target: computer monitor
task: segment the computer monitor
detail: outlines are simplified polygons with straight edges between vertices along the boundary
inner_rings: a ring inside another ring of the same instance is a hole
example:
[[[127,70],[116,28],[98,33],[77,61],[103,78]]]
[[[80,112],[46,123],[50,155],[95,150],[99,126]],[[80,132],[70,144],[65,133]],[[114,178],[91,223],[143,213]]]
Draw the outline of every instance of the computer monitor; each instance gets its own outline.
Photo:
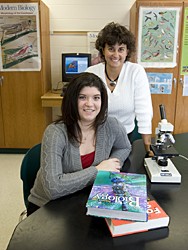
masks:
[[[83,72],[90,66],[91,66],[91,54],[87,53],[63,53],[62,56],[62,82],[68,82],[76,75]]]

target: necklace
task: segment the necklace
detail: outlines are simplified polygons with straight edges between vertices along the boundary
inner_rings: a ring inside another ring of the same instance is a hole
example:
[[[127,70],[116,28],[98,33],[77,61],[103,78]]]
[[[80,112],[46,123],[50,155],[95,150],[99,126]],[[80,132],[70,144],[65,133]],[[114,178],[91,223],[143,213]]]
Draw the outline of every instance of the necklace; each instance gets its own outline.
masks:
[[[82,131],[82,140],[85,141],[88,139],[90,139],[94,137],[94,133],[93,130],[88,131],[87,133],[83,133]]]
[[[83,136],[83,141],[86,141],[90,133],[87,134]]]
[[[92,131],[88,131],[90,132],[84,135],[82,132],[82,140],[81,144],[85,144],[89,145],[92,144],[92,146],[95,146],[95,138],[96,140],[95,135]]]
[[[106,76],[110,82],[110,86],[113,87],[115,87],[117,83],[116,81],[118,80],[119,76],[119,74],[115,80],[111,80],[108,75],[107,73],[106,64],[105,65],[105,72]]]

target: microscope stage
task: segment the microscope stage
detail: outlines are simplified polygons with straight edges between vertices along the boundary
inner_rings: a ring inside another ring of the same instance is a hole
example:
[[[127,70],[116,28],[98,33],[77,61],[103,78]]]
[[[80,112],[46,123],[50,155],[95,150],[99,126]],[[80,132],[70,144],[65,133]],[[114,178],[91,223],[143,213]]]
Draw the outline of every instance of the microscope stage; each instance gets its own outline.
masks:
[[[155,159],[154,160],[151,158],[145,158],[144,160],[144,164],[149,177],[151,182],[158,183],[181,183],[181,176],[177,169],[176,169],[174,165],[170,159],[168,159],[168,165],[164,167],[158,165]]]

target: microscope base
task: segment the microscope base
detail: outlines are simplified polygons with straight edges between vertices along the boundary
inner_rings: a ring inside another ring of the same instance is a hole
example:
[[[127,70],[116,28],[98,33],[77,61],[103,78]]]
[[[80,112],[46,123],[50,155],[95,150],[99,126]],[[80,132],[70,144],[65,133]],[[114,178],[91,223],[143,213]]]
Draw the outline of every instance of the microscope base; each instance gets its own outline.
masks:
[[[168,164],[166,167],[162,167],[157,164],[156,160],[154,160],[151,158],[145,158],[144,161],[144,165],[145,167],[151,182],[158,183],[181,183],[181,176],[177,169],[176,169],[174,165],[170,159],[168,159]]]

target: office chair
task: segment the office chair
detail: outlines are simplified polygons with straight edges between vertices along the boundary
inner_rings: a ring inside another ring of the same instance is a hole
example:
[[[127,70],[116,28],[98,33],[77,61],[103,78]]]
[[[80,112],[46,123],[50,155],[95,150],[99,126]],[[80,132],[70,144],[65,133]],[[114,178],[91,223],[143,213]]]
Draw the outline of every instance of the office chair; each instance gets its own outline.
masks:
[[[23,193],[24,201],[26,208],[26,210],[25,210],[21,213],[19,221],[23,220],[23,219],[27,214],[27,207],[29,202],[28,201],[28,196],[30,195],[30,191],[34,184],[34,183],[36,176],[37,173],[40,166],[40,158],[41,148],[41,144],[37,144],[28,150],[24,157],[21,165],[20,176],[23,182]]]
[[[133,148],[133,146],[135,141],[138,140],[142,139],[142,137],[140,133],[138,133],[138,127],[136,119],[135,120],[135,127],[131,134],[129,134],[129,140],[132,145]],[[123,165],[121,169],[122,172],[126,172],[130,171],[130,168],[132,164],[131,165],[132,159],[132,154],[130,154],[128,158],[125,160]]]
[[[138,128],[137,121],[135,118],[135,127],[130,136],[129,139],[131,143],[132,144],[135,140],[142,139],[142,137],[140,133],[138,133]]]

